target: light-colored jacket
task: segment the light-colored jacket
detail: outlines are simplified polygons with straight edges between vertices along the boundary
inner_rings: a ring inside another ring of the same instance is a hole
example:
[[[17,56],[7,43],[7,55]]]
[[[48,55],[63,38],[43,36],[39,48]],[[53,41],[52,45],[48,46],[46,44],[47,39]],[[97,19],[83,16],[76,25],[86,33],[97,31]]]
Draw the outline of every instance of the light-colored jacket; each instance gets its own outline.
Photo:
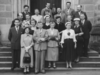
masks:
[[[39,30],[41,29],[37,29],[34,33],[33,37],[35,42],[34,46],[34,50],[40,51],[43,50],[47,50],[47,41],[46,43],[47,35],[47,31],[45,29]],[[45,40],[41,41],[40,40],[41,38]]]

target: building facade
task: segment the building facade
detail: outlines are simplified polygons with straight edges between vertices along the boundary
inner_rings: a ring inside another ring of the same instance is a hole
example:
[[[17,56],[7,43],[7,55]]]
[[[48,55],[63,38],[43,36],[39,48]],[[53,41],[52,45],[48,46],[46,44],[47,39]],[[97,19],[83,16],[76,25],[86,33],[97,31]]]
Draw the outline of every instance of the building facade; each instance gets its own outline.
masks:
[[[13,19],[17,17],[17,13],[22,12],[23,10],[23,6],[26,4],[30,6],[31,7],[30,11],[32,11],[31,8],[32,10],[32,5],[31,0],[0,0],[0,30],[1,34],[0,36],[0,40],[2,44],[9,44],[8,38],[8,34],[11,23]],[[97,24],[98,23],[100,23],[99,21],[100,15],[100,0],[62,0],[60,1],[61,7],[63,10],[66,6],[65,2],[66,3],[68,1],[72,2],[72,8],[76,9],[76,7],[79,3],[80,4],[83,6],[83,10],[86,11],[87,14],[90,21],[92,22],[93,26]],[[60,0],[42,0],[45,1],[56,1],[56,2]]]

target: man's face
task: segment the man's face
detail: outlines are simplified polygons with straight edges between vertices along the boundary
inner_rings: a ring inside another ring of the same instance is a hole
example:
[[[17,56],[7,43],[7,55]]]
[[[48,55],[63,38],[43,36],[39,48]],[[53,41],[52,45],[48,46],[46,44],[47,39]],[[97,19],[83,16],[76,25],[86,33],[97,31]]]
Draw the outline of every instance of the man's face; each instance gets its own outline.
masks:
[[[80,15],[81,20],[84,20],[85,19],[85,15],[83,14]]]
[[[67,8],[70,8],[71,6],[70,2],[69,4],[68,2],[66,5]]]
[[[57,13],[61,13],[61,9],[59,8],[57,8]]]
[[[38,15],[39,14],[39,10],[35,10],[35,14]]]
[[[82,9],[82,7],[81,6],[77,6],[77,11],[81,11]]]
[[[50,7],[50,3],[47,3],[46,7],[49,9]]]
[[[24,10],[27,11],[30,9],[27,7],[25,7]]]
[[[23,19],[23,14],[19,14],[18,18],[21,19]]]
[[[15,20],[15,23],[14,21],[15,26],[17,26],[18,27],[20,23],[19,20]]]

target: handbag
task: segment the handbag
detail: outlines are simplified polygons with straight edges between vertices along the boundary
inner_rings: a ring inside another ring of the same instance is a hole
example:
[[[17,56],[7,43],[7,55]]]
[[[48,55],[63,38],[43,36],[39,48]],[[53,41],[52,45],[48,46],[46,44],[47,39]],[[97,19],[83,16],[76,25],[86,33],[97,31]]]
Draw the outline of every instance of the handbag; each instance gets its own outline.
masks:
[[[31,57],[29,53],[30,52],[25,52],[23,59],[23,63],[30,63],[31,61]]]

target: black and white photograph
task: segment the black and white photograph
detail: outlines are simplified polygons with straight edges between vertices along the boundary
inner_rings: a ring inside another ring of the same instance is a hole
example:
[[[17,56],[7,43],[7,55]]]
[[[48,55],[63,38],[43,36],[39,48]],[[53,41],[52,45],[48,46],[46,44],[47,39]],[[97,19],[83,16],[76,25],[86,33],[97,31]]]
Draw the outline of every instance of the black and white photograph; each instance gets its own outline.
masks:
[[[100,0],[0,0],[0,75],[100,75]]]

